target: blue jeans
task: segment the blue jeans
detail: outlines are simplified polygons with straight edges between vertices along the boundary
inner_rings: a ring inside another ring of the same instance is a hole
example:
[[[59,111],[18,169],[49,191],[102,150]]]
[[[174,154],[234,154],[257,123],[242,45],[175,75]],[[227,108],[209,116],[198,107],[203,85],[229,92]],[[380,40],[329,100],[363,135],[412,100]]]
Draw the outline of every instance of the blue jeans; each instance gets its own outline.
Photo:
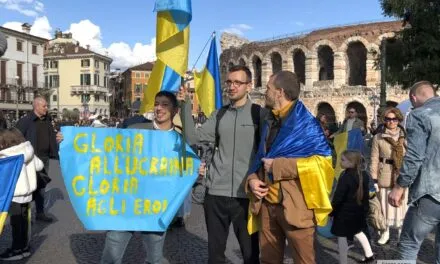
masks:
[[[437,226],[437,230],[435,244],[436,264],[440,264],[440,203],[428,195],[421,198],[412,205],[409,208],[405,217],[400,238],[399,253],[401,260],[416,260],[421,244],[429,233]]]
[[[124,253],[129,242],[134,233],[133,231],[107,231],[106,237],[105,244],[100,264],[121,264],[123,257]],[[165,238],[165,232],[142,232],[142,237],[143,243],[147,253],[147,258],[146,263],[151,264],[161,264],[163,257],[163,249]]]

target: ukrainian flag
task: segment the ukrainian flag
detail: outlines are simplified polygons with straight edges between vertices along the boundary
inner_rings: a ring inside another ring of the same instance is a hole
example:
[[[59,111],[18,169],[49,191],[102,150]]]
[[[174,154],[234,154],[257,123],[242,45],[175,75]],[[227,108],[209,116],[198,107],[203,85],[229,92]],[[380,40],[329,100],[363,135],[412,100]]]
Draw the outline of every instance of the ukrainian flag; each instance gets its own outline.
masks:
[[[341,160],[341,155],[346,149],[353,150],[357,150],[363,153],[364,147],[364,141],[361,129],[359,128],[350,130],[349,132],[344,132],[337,134],[334,138],[334,144],[335,150],[337,157],[337,161],[335,171],[335,178],[339,178],[340,175],[343,169],[342,169],[340,164]]]
[[[189,24],[192,18],[191,4],[191,0],[156,0],[155,7],[157,14],[156,37],[156,61],[149,80],[148,87],[144,92],[144,96],[140,111],[142,113],[152,110],[154,105],[154,98],[157,93],[163,90],[177,92],[181,84],[181,78],[185,75],[188,65],[189,31]]]
[[[15,191],[15,187],[21,171],[23,165],[24,159],[24,155],[18,155],[0,159],[0,234],[2,233],[3,227],[6,220],[10,204],[12,200]]]
[[[220,74],[219,67],[216,44],[216,40],[215,35],[212,39],[206,65],[203,71],[199,73],[197,71],[194,75],[196,93],[200,107],[206,116],[210,116],[213,111],[222,107],[222,93],[220,79]]]

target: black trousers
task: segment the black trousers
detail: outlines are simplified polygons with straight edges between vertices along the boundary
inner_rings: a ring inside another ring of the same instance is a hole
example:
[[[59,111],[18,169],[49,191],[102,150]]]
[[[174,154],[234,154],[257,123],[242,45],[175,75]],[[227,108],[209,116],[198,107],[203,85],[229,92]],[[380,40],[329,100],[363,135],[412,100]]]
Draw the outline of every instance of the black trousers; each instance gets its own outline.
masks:
[[[28,246],[29,242],[30,234],[30,222],[29,207],[29,203],[25,203],[23,204],[12,202],[9,209],[11,229],[12,229],[12,249],[15,250],[24,249]]]
[[[245,264],[259,264],[259,248],[258,233],[254,233],[252,236],[248,234],[247,227],[248,210],[249,200],[247,199],[219,196],[215,196],[207,194],[204,203],[205,219],[207,227],[208,239],[208,264],[223,264],[226,262],[225,253],[226,245],[229,232],[229,228],[231,223],[233,224],[233,229],[239,243],[244,263]]]
[[[39,157],[42,161],[44,165],[44,169],[42,171],[38,172],[37,173],[37,189],[33,194],[33,198],[35,202],[36,210],[37,214],[45,213],[44,212],[44,205],[45,201],[44,200],[45,188],[47,183],[49,168],[49,157]]]

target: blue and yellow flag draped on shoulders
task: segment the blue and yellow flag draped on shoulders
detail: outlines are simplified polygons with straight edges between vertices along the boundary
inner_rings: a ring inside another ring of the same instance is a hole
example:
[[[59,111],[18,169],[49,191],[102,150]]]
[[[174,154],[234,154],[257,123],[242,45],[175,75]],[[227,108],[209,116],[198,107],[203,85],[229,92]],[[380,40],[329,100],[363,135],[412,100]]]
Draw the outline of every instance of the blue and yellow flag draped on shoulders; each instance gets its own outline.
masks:
[[[181,136],[175,131],[164,131],[140,129],[130,129],[74,127],[61,127],[64,139],[60,146],[60,163],[65,184],[74,210],[86,229],[91,230],[157,231],[165,231],[183,202],[190,192],[198,175],[199,159],[190,147],[183,142]],[[186,152],[186,169],[182,167],[182,144]]]
[[[186,73],[188,65],[189,31],[189,24],[192,18],[191,4],[191,0],[156,0],[155,5],[155,10],[157,13],[156,36],[156,55],[157,59],[153,68],[149,81],[148,86],[144,92],[144,98],[140,110],[141,113],[149,111],[153,108],[155,95],[160,91],[166,91],[177,92],[181,84],[181,79]]]
[[[210,116],[213,111],[222,107],[222,93],[220,79],[220,75],[218,59],[217,53],[215,32],[211,42],[211,43],[206,65],[202,72],[197,72],[194,74],[195,86],[196,93],[200,107],[206,116]]]
[[[321,226],[327,224],[328,214],[332,211],[331,202],[329,196],[331,192],[334,176],[334,171],[332,167],[331,150],[327,142],[321,126],[300,100],[298,100],[282,125],[268,153],[265,152],[265,143],[269,126],[265,125],[261,134],[261,142],[253,164],[248,174],[255,173],[262,167],[261,158],[276,158],[280,157],[291,158],[297,158],[297,163],[298,173],[307,206],[314,211],[317,224]],[[248,230],[252,224],[248,222]],[[269,174],[269,179],[273,176]]]
[[[338,179],[342,171],[342,169],[340,165],[340,161],[341,155],[346,149],[353,150],[357,150],[363,153],[364,149],[364,141],[361,129],[357,128],[351,130],[347,132],[347,131],[335,135],[334,140],[334,144],[335,150],[337,157],[337,161],[335,171],[335,175],[337,179]]]
[[[24,155],[18,155],[0,159],[0,234],[1,234],[6,220],[10,204],[12,200],[15,190],[16,184],[20,175],[24,160]]]

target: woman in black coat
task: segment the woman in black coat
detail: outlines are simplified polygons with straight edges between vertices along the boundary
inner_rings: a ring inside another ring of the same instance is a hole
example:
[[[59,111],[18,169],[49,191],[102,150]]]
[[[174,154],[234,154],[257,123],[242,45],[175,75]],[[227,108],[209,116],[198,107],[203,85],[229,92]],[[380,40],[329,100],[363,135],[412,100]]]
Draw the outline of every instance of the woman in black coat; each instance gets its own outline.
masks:
[[[333,216],[333,223],[331,232],[338,237],[339,259],[339,264],[346,264],[348,260],[348,248],[347,239],[352,240],[354,237],[359,240],[364,250],[365,258],[359,263],[372,263],[375,259],[368,239],[362,231],[367,226],[367,218],[369,207],[369,175],[361,169],[361,163],[362,157],[360,152],[347,150],[341,154],[341,166],[344,170],[339,178],[332,202],[333,212],[329,215]]]

